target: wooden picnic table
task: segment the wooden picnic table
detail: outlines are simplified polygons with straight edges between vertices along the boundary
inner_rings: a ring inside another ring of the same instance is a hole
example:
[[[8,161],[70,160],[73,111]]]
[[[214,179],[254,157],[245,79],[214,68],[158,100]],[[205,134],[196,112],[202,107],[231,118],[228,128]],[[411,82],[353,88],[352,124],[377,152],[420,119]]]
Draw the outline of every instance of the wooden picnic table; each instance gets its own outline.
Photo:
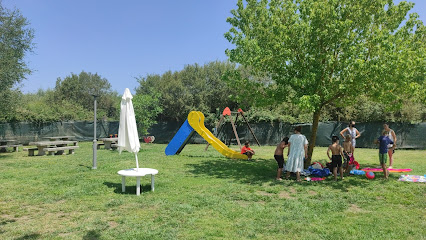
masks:
[[[59,140],[55,141],[48,141],[30,142],[29,145],[35,145],[37,148],[38,152],[38,156],[44,156],[46,151],[50,153],[51,153],[52,156],[56,151],[56,155],[62,155],[64,152],[64,150],[69,150],[71,155],[72,154],[74,149],[78,148],[78,141],[66,141]],[[26,149],[29,151],[29,156],[33,156],[34,154],[34,150],[36,149],[30,148]],[[71,146],[68,145],[71,144]]]
[[[17,151],[19,150],[19,146],[23,146],[20,144],[16,144],[16,140],[8,139],[0,139],[0,152],[6,152],[8,147],[14,148],[13,149],[13,151]]]
[[[56,141],[61,140],[66,141],[70,139],[75,138],[75,136],[51,136],[49,137],[42,137],[45,139],[49,139],[51,141]]]
[[[7,143],[12,143],[16,142],[16,140],[6,139],[0,139],[0,146],[7,145],[9,144]]]
[[[118,140],[118,138],[101,138],[98,140],[103,141],[104,145],[104,148],[110,150],[108,149],[112,149],[112,145],[115,144],[117,144]]]

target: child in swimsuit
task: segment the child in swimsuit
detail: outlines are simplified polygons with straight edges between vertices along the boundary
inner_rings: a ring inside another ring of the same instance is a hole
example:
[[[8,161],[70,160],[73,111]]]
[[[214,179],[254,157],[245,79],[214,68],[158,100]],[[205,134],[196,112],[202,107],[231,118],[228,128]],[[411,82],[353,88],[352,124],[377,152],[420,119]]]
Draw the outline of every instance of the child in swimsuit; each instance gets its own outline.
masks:
[[[283,152],[285,147],[286,148],[288,146],[288,142],[289,138],[287,137],[285,137],[277,146],[274,153],[274,157],[277,162],[278,166],[276,181],[277,180],[281,181],[282,180],[281,176],[284,165],[284,157]]]
[[[354,148],[352,144],[351,138],[353,138],[349,135],[346,135],[345,140],[343,143],[344,162],[346,176],[347,175],[349,174],[348,168],[349,170],[349,165],[351,156],[353,156]]]
[[[332,162],[333,173],[335,181],[337,181],[337,168],[339,168],[340,175],[340,179],[343,180],[343,170],[342,163],[343,149],[339,144],[339,139],[337,136],[333,136],[332,139],[332,143],[329,147],[327,151],[327,155]],[[330,151],[332,152],[332,156],[329,155]]]

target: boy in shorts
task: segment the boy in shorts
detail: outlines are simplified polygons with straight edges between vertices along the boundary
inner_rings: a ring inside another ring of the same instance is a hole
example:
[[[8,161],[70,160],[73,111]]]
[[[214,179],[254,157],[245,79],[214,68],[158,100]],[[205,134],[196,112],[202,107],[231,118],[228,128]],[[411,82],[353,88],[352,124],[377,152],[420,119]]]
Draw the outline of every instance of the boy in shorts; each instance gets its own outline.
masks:
[[[331,164],[333,169],[332,169],[334,177],[334,180],[337,181],[337,168],[339,168],[340,175],[340,179],[343,180],[343,169],[342,165],[343,149],[339,144],[339,139],[337,136],[333,136],[332,139],[332,143],[329,147],[327,151],[327,155],[328,157],[332,162]],[[332,152],[332,156],[329,155],[330,151]]]
[[[387,161],[388,147],[389,144],[394,144],[394,142],[388,137],[389,133],[389,131],[385,130],[383,130],[382,135],[377,139],[375,141],[376,144],[379,144],[379,159],[381,166],[383,170],[385,180],[386,179],[388,179],[389,174],[388,170],[386,166]],[[391,149],[392,150],[394,149],[394,145]]]
[[[349,172],[349,165],[351,156],[353,156],[354,150],[354,148],[352,144],[351,138],[353,138],[349,135],[347,135],[345,136],[345,140],[343,143],[344,162],[345,169],[345,172],[348,176]]]
[[[277,175],[276,180],[280,181],[282,180],[281,176],[284,165],[284,156],[283,152],[286,147],[288,146],[288,142],[289,138],[287,137],[285,137],[277,146],[274,153],[274,157],[277,162],[278,166]]]
[[[241,154],[247,155],[248,156],[248,160],[251,160],[252,156],[255,155],[255,151],[249,147],[250,145],[249,141],[246,141],[244,146],[243,146],[241,150]]]

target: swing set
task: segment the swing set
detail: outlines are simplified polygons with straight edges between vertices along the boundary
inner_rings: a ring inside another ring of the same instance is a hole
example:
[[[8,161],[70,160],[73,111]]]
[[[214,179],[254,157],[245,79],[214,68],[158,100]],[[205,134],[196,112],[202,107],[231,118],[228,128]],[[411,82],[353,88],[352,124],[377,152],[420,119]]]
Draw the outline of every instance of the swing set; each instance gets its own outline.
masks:
[[[229,116],[230,121],[232,126],[233,132],[239,146],[240,150],[242,148],[240,140],[237,131],[236,126],[235,124],[237,121],[239,116],[241,115],[245,123],[250,131],[258,146],[260,146],[260,144],[257,138],[254,133],[254,132],[246,118],[242,109],[240,107],[237,112],[231,112],[231,110],[227,107],[226,107],[223,112],[219,121],[216,126],[215,130],[213,134],[216,138],[219,132],[219,128],[223,125],[221,125],[223,121],[224,121],[226,116]],[[232,114],[236,114],[235,121],[235,123],[234,122]],[[206,152],[210,144],[208,142],[205,149]],[[231,143],[232,135],[230,141],[229,139],[229,144]]]

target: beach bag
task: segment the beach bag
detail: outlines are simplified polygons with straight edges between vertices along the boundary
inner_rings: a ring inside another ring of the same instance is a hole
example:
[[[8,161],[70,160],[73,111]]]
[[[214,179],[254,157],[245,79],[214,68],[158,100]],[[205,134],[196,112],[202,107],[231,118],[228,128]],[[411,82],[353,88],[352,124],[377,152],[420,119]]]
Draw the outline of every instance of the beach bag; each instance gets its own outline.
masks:
[[[318,162],[314,162],[313,164],[312,162],[312,166],[311,164],[312,168],[317,169],[323,169],[324,168],[322,164]]]

